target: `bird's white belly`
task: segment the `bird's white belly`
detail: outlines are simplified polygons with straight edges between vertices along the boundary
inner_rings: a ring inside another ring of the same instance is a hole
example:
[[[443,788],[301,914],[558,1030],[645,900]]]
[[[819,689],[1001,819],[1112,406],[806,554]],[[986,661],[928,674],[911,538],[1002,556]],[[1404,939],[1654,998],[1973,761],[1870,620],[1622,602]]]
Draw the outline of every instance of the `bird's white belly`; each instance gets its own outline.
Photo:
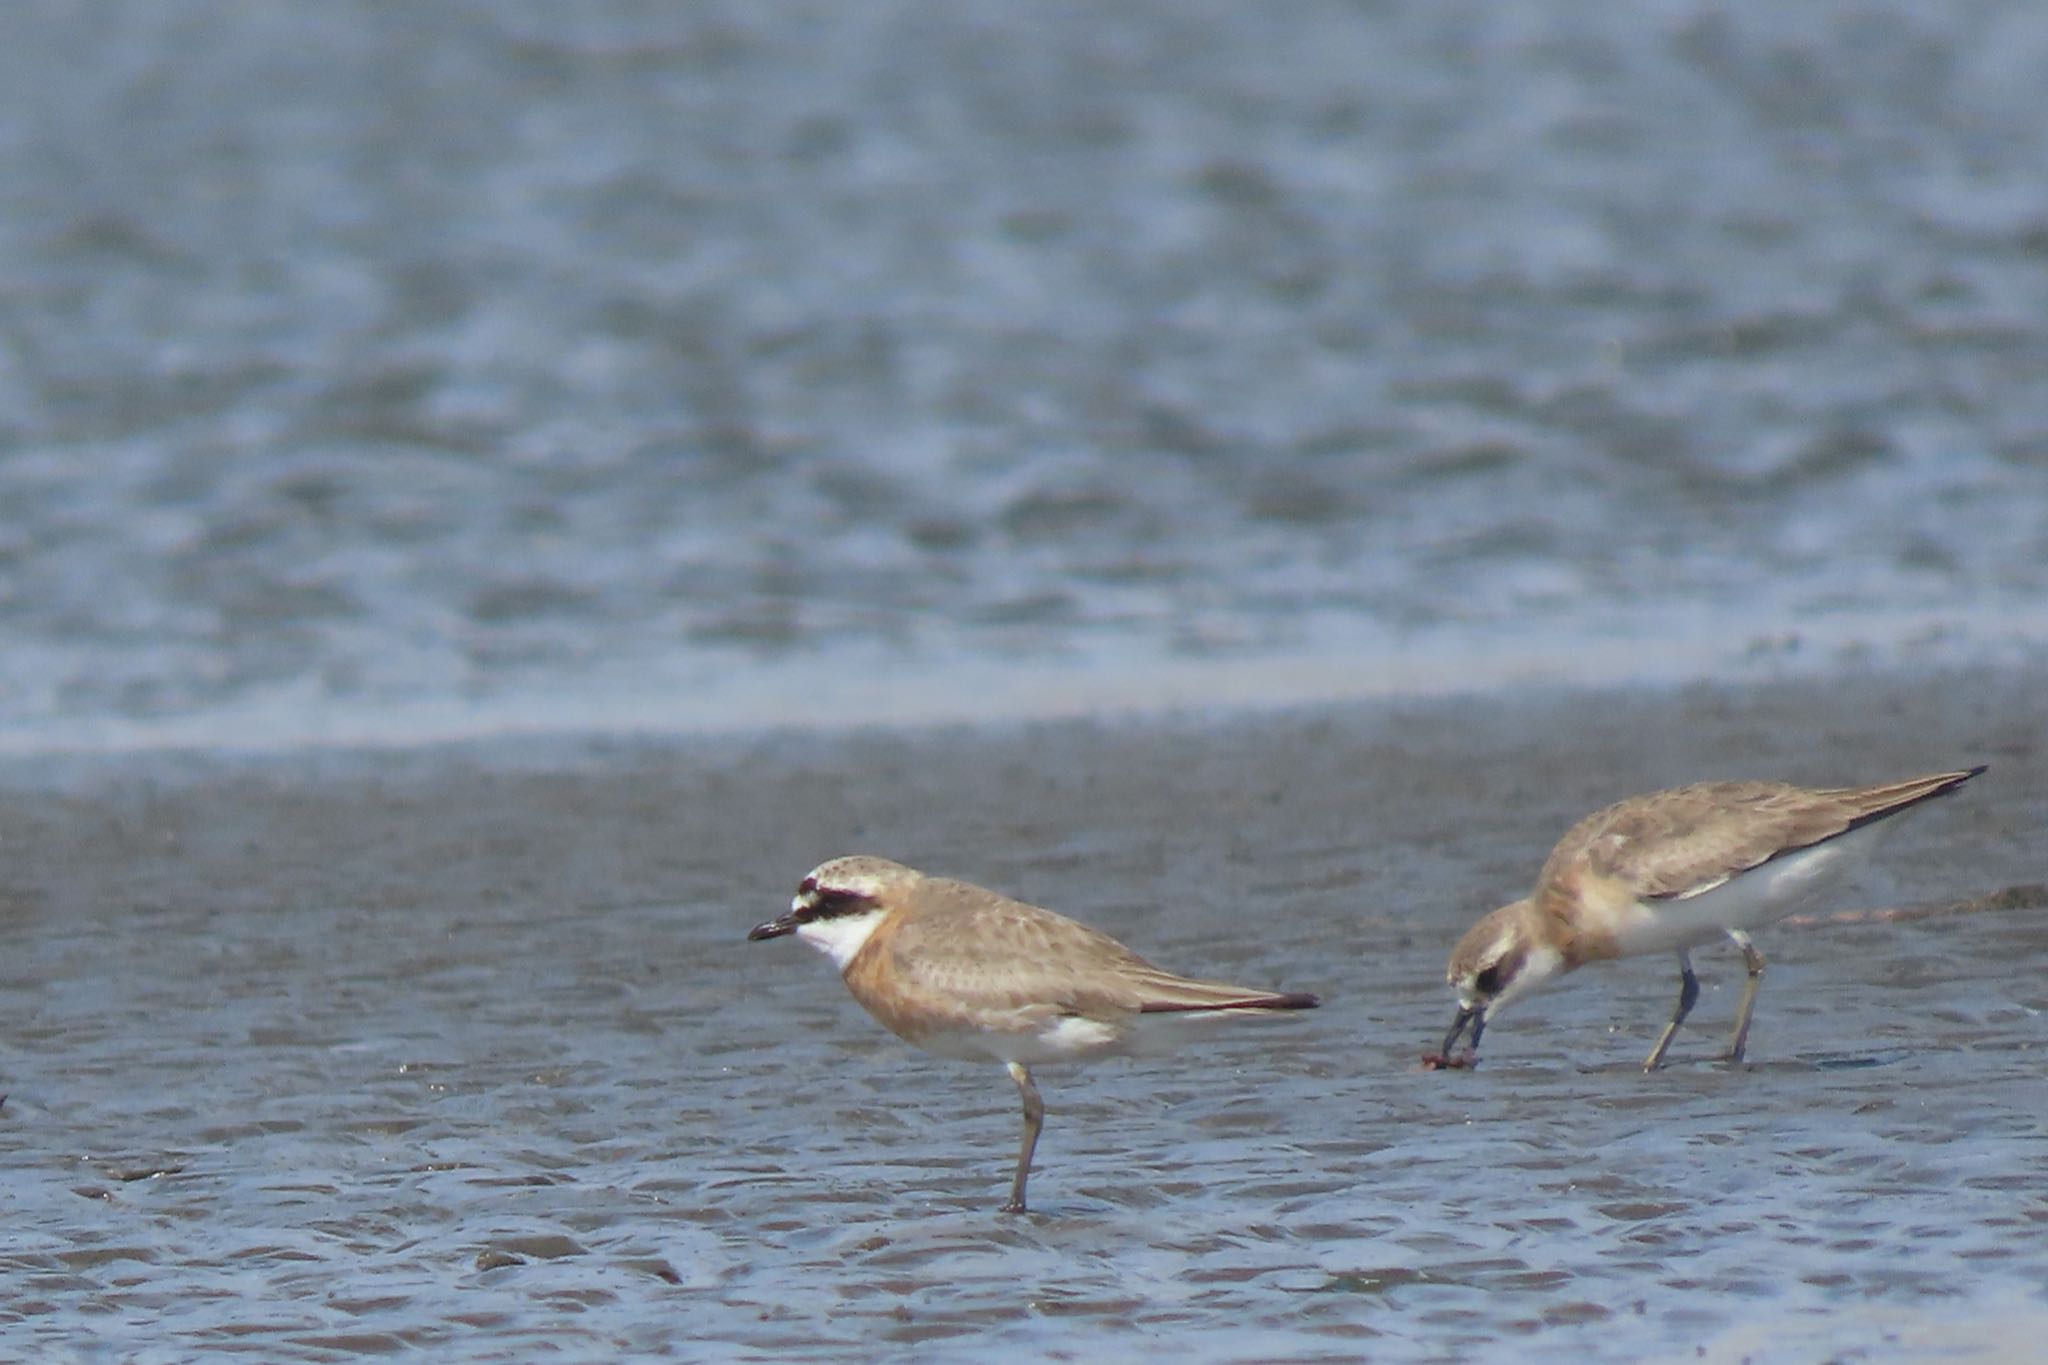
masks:
[[[1628,917],[1616,932],[1617,944],[1624,955],[1677,950],[1708,942],[1732,930],[1746,930],[1775,922],[1867,860],[1887,822],[1878,822],[1805,850],[1775,858],[1697,896],[1644,903],[1641,914]]]
[[[1146,1055],[1167,1051],[1182,1042],[1196,1022],[1244,1011],[1195,1011],[1132,1014],[1110,1022],[1078,1016],[1057,1016],[1029,1029],[1017,1030],[991,1020],[991,1027],[980,1029],[959,1028],[920,1036],[919,1045],[938,1055],[962,1060],[1016,1062],[1025,1066],[1092,1059],[1101,1056]]]

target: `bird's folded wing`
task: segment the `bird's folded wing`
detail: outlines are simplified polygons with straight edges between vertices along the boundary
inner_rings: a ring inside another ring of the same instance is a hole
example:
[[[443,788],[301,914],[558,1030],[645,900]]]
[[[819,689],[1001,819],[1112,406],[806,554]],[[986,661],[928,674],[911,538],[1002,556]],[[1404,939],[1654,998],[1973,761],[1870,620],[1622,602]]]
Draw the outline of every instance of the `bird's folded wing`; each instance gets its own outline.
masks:
[[[1153,1012],[1258,1007],[1300,1007],[1295,996],[1185,978],[1155,966],[1107,935],[1038,907],[1005,904],[961,909],[953,913],[907,923],[889,942],[893,970],[907,989],[934,992],[987,1011],[1033,1011],[1101,1017]]]
[[[1594,874],[1616,879],[1642,899],[1684,898],[1703,894],[1781,854],[1810,846],[1848,831],[1863,811],[1841,793],[1813,791],[1771,782],[1722,782],[1700,784],[1633,799],[1592,816],[1574,833],[1576,857]]]

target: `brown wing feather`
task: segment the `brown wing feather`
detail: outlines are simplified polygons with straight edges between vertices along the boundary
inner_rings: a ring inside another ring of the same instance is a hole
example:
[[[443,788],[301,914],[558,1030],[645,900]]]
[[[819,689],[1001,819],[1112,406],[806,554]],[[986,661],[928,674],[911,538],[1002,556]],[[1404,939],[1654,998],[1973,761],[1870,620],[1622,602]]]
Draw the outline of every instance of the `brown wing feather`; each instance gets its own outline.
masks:
[[[927,879],[919,889],[920,907],[884,945],[901,986],[981,1009],[1006,1010],[1038,1008],[1102,1018],[1133,1013],[1238,1008],[1302,1008],[1301,997],[1182,977],[1158,967],[1107,935],[1051,911],[941,879]],[[975,945],[999,942],[1004,950],[1001,965],[991,967]]]
[[[1773,782],[1712,782],[1691,785],[1621,802],[1590,815],[1568,833],[1546,863],[1539,885],[1581,869],[1619,880],[1641,898],[1681,898],[1709,891],[1733,876],[1779,856],[1811,846],[1947,793],[1982,771],[1982,767],[1864,788],[1814,790]]]

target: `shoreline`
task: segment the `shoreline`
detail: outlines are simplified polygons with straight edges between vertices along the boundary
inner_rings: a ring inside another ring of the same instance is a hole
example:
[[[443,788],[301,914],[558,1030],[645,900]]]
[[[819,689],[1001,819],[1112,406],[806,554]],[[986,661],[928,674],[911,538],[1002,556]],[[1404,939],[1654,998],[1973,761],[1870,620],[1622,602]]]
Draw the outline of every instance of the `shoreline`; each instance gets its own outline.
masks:
[[[847,649],[758,660],[738,669],[682,668],[670,659],[579,674],[571,690],[537,681],[464,695],[333,699],[292,684],[215,709],[0,722],[0,763],[47,756],[199,751],[284,754],[314,750],[417,749],[449,744],[533,741],[735,738],[792,730],[821,733],[1147,719],[1178,714],[1257,714],[1301,708],[1517,699],[1518,695],[1749,686],[1874,677],[2048,669],[2048,627],[2048,623],[2006,621],[1999,634],[1934,613],[1852,615],[1780,632],[1713,615],[1688,618],[1683,633],[1660,636],[1636,623],[1619,623],[1611,635],[1559,639],[1540,627],[1488,632],[1478,644],[1469,630],[1353,633],[1280,650],[1149,653],[1112,647],[1069,650],[1050,658]]]

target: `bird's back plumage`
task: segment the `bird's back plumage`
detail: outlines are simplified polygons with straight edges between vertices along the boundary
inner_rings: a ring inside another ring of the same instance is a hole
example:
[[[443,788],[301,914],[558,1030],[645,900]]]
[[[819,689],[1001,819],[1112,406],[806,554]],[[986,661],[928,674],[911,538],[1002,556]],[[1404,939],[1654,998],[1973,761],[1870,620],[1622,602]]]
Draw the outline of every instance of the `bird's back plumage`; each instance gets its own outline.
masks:
[[[1145,1013],[1308,1007],[1315,998],[1183,977],[1155,965],[1107,935],[1051,911],[949,879],[925,877],[846,968],[847,987],[892,1030],[912,1039],[942,1018],[953,1028],[1005,1018],[1020,1028],[1064,1015],[1107,1021]]]
[[[1949,792],[1984,770],[1980,767],[1862,788],[1811,789],[1767,781],[1706,782],[1631,798],[1586,816],[1557,844],[1539,876],[1539,888],[1569,885],[1578,873],[1613,879],[1645,901],[1699,896],[1768,861],[1807,849]]]

